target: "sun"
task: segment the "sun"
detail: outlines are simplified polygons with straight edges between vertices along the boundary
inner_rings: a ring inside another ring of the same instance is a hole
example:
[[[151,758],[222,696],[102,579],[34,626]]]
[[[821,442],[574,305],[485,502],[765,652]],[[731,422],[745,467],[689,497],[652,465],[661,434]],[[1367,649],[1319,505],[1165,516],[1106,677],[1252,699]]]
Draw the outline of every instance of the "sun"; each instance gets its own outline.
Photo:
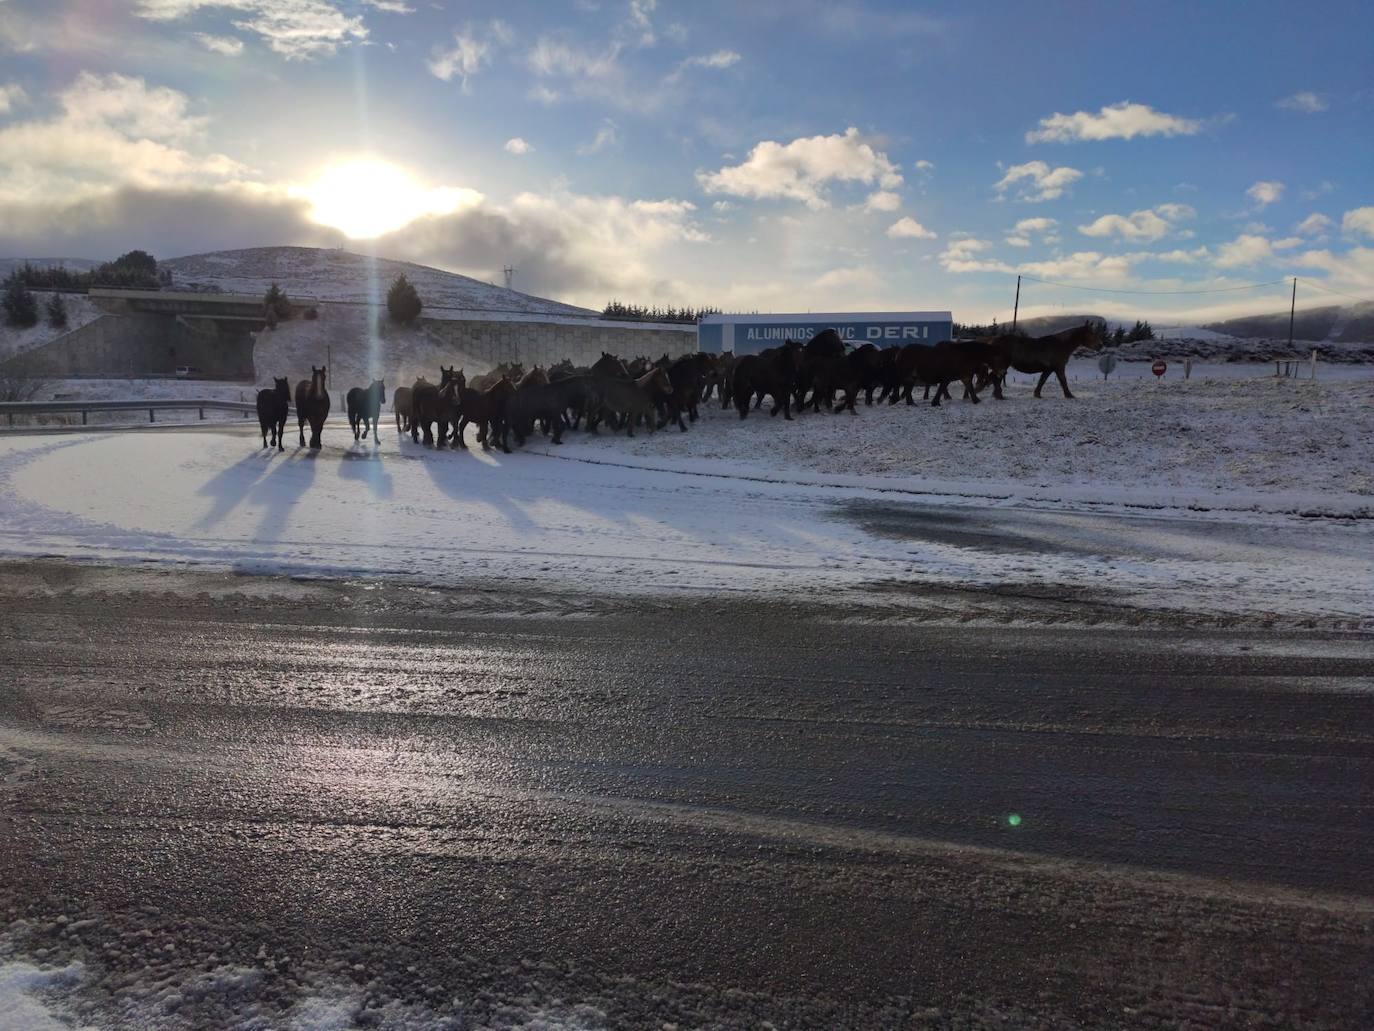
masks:
[[[399,229],[422,216],[448,214],[481,202],[482,194],[465,188],[424,186],[405,170],[393,164],[369,158],[360,158],[334,163],[324,168],[313,181],[292,192],[311,203],[310,217],[315,222],[338,229],[351,239],[371,239]]]

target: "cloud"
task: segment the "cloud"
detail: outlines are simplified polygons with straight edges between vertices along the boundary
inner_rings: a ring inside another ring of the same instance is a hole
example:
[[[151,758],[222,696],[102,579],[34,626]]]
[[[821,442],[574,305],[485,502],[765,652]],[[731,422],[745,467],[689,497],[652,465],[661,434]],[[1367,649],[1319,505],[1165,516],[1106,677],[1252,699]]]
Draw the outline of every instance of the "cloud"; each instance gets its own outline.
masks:
[[[1119,285],[1128,282],[1133,265],[1145,257],[1141,254],[1106,255],[1095,251],[1079,251],[1072,254],[1021,266],[1022,271],[1035,276],[1053,280],[1075,280]]]
[[[334,55],[340,46],[367,39],[368,32],[360,15],[345,14],[331,0],[137,0],[135,14],[146,19],[161,21],[179,20],[204,9],[237,11],[243,16],[232,23],[235,27],[262,36],[271,50],[290,60],[303,60]]]
[[[1032,236],[1040,235],[1043,243],[1056,243],[1059,238],[1054,232],[1058,225],[1057,220],[1046,217],[1033,217],[1019,220],[1009,234],[1005,238],[1005,242],[1011,246],[1024,248],[1032,245]]]
[[[1187,205],[1169,203],[1160,205],[1153,209],[1139,210],[1127,216],[1109,214],[1101,216],[1089,224],[1077,227],[1081,234],[1094,237],[1118,236],[1125,240],[1147,242],[1158,240],[1173,230],[1177,221],[1195,216],[1195,210]]]
[[[719,50],[707,55],[697,55],[688,58],[681,63],[681,68],[699,67],[713,69],[724,69],[732,66],[741,60],[741,55],[737,52],[729,50]]]
[[[950,241],[938,257],[939,262],[946,271],[957,274],[984,272],[1015,273],[1014,269],[1005,263],[994,259],[978,257],[993,246],[987,241],[970,237],[964,237]]]
[[[1374,238],[1374,206],[1367,206],[1350,210],[1344,213],[1341,224],[1343,232],[1352,236],[1360,234]]]
[[[27,100],[27,95],[23,88],[16,84],[0,85],[0,114],[6,114],[15,106],[21,104]]]
[[[608,147],[618,144],[617,126],[607,118],[591,142],[580,145],[577,149],[577,153],[585,156],[597,153]]]
[[[1275,101],[1275,106],[1284,109],[1308,114],[1322,112],[1328,110],[1329,104],[1326,99],[1314,92],[1308,91],[1301,91]]]
[[[874,212],[878,211],[889,212],[898,210],[902,203],[900,195],[894,192],[881,190],[874,192],[868,196],[863,206],[866,211]]]
[[[535,148],[521,137],[513,137],[505,142],[503,149],[508,153],[519,156],[532,152]]]
[[[151,87],[142,79],[118,74],[100,75],[83,72],[56,96],[62,112],[46,119],[12,123],[0,128],[0,165],[8,171],[0,183],[0,200],[78,199],[122,185],[155,186],[186,186],[228,182],[247,174],[247,168],[223,154],[203,152],[201,145],[207,119],[190,113],[187,95],[165,87]]]
[[[914,219],[910,217],[903,217],[889,227],[886,231],[886,235],[891,238],[928,239],[937,239],[937,234],[927,229]]]
[[[1295,232],[1305,235],[1318,235],[1324,233],[1333,227],[1334,223],[1329,217],[1324,214],[1314,212],[1295,225]]]
[[[1278,181],[1257,181],[1246,190],[1246,194],[1260,209],[1279,200],[1285,188],[1283,183]]]
[[[227,56],[236,56],[242,53],[244,46],[243,41],[235,37],[227,36],[217,36],[201,32],[192,33],[192,37],[206,49]]]
[[[1104,107],[1096,114],[1081,110],[1073,114],[1056,113],[1040,121],[1039,128],[1025,134],[1027,144],[1045,142],[1097,141],[1111,139],[1132,139],[1138,136],[1170,136],[1195,134],[1201,130],[1203,122],[1158,112],[1146,105],[1125,101]]]
[[[1374,248],[1357,246],[1340,255],[1334,254],[1329,250],[1312,250],[1294,256],[1290,259],[1300,266],[1319,269],[1327,273],[1327,282],[1336,288],[1365,295],[1374,292]]]
[[[431,74],[445,82],[451,81],[456,77],[461,80],[461,88],[464,93],[470,92],[470,79],[485,66],[490,64],[494,42],[499,44],[510,39],[510,29],[500,20],[491,22],[490,38],[480,38],[470,27],[454,31],[452,47],[436,46],[426,64]]]
[[[1075,182],[1083,177],[1083,172],[1067,166],[1051,167],[1045,161],[1035,160],[1007,168],[1003,178],[993,185],[999,196],[1004,197],[1008,190],[1022,183],[1017,193],[1018,199],[1029,202],[1041,202],[1059,198]]]
[[[827,187],[832,182],[857,182],[877,185],[886,190],[894,189],[904,182],[895,164],[860,135],[856,128],[850,127],[842,134],[798,138],[786,144],[763,140],[752,148],[743,163],[713,172],[697,172],[697,179],[705,192],[763,199],[785,199],[799,201],[815,211],[828,206]]]
[[[918,171],[931,172],[935,169],[935,165],[932,161],[925,159],[920,159],[915,162],[913,167]]]
[[[1217,267],[1222,268],[1253,266],[1273,257],[1273,247],[1267,238],[1253,234],[1241,234],[1231,241],[1223,244],[1218,248],[1215,263]]]
[[[600,52],[589,51],[549,37],[540,37],[526,55],[526,62],[536,74],[548,77],[560,76],[575,79],[604,79],[618,72],[617,60],[621,47],[617,44],[612,44]]]
[[[415,13],[415,8],[410,6],[402,0],[363,0],[364,4],[384,13],[410,14]]]

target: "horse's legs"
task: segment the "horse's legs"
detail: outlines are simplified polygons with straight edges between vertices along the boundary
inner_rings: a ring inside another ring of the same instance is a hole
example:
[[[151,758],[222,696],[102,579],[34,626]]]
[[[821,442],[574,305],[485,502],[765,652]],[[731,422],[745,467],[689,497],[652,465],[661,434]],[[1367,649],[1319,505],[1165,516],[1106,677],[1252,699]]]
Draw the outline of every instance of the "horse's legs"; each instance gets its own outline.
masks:
[[[1069,399],[1073,399],[1074,395],[1070,392],[1065,373],[1065,368],[1061,365],[1055,371],[1057,377],[1065,398]]]
[[[1051,372],[1052,371],[1048,369],[1041,373],[1039,380],[1034,390],[1033,395],[1036,399],[1041,398],[1041,391]]]
[[[305,446],[304,428],[306,423],[306,417],[302,414],[298,414],[299,446]]]
[[[977,394],[971,375],[967,375],[963,378],[963,382],[965,393],[965,398],[971,400],[972,403],[979,403],[980,399]]]
[[[469,420],[466,415],[460,417],[458,424],[454,432],[454,437],[459,447],[463,449],[467,448],[464,438],[464,432]]]

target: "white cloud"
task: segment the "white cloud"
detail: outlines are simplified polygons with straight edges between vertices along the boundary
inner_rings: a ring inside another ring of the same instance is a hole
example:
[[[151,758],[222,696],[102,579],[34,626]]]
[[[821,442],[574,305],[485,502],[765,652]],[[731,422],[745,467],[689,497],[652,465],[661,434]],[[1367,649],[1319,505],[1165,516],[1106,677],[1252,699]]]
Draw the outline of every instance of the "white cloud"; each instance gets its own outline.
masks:
[[[1011,246],[1023,248],[1032,246],[1032,236],[1040,235],[1043,243],[1056,243],[1059,238],[1055,233],[1058,223],[1056,219],[1045,217],[1032,217],[1019,220],[1004,241]]]
[[[900,195],[894,192],[879,190],[869,195],[863,206],[865,210],[872,212],[876,211],[889,212],[898,210],[902,203]]]
[[[1241,234],[1231,241],[1218,247],[1215,263],[1218,268],[1229,268],[1256,265],[1273,257],[1273,247],[1267,238],[1253,234]]]
[[[0,114],[6,114],[15,106],[24,102],[28,98],[22,87],[16,84],[0,85]]]
[[[700,67],[714,69],[722,69],[730,67],[742,60],[740,53],[729,50],[719,50],[707,55],[698,55],[690,57],[682,62],[682,67]]]
[[[935,239],[937,234],[927,229],[914,219],[908,216],[902,218],[890,226],[886,231],[886,235],[891,238],[928,239]]]
[[[1300,91],[1275,102],[1277,107],[1303,113],[1317,113],[1325,111],[1329,108],[1329,104],[1325,98],[1312,91]]]
[[[735,209],[737,206],[726,200],[720,200],[712,203],[712,209],[720,213],[724,213]]]
[[[1323,195],[1331,192],[1335,190],[1335,185],[1329,181],[1323,180],[1316,188],[1302,190],[1301,197],[1305,200],[1314,200]]]
[[[1300,266],[1319,269],[1327,273],[1327,281],[1336,288],[1365,295],[1374,292],[1374,247],[1358,246],[1338,255],[1326,249],[1307,251],[1290,259]]]
[[[833,182],[857,182],[877,185],[886,191],[902,185],[903,178],[888,157],[861,136],[856,128],[850,127],[842,134],[799,138],[784,145],[773,141],[761,141],[753,147],[743,163],[713,172],[697,172],[697,179],[706,192],[764,199],[791,199],[817,210],[828,206],[826,187]]]
[[[1127,216],[1109,214],[1101,216],[1089,224],[1078,227],[1080,233],[1093,237],[1117,236],[1129,241],[1151,242],[1161,238],[1173,230],[1177,221],[1195,215],[1194,209],[1187,205],[1169,203],[1160,205],[1153,209],[1139,210]]]
[[[1137,136],[1161,136],[1191,135],[1200,131],[1203,122],[1158,112],[1146,105],[1123,101],[1117,104],[1103,107],[1097,114],[1081,111],[1071,114],[1056,113],[1040,121],[1038,129],[1028,132],[1025,137],[1026,143],[1049,142],[1067,142],[1081,140],[1131,139]]]
[[[930,172],[934,171],[935,165],[932,161],[925,159],[919,159],[914,164],[914,168],[919,171]]]
[[[1347,211],[1343,216],[1341,226],[1344,233],[1352,235],[1362,234],[1366,236],[1374,237],[1374,206],[1366,206]]]
[[[218,9],[239,12],[243,17],[233,22],[235,27],[261,36],[272,50],[289,59],[306,59],[333,55],[340,46],[367,39],[368,32],[360,15],[347,15],[329,0],[138,0],[135,13],[150,20],[169,21],[184,18],[202,9]]]
[[[1144,258],[1141,254],[1106,255],[1095,251],[1083,251],[1039,262],[1028,263],[1020,267],[1025,273],[1053,280],[1067,279],[1119,285],[1128,281],[1133,265]]]
[[[100,75],[84,72],[56,95],[62,112],[48,119],[14,123],[0,128],[0,166],[8,170],[0,185],[0,200],[76,200],[123,185],[158,187],[223,183],[247,174],[244,166],[222,154],[204,153],[200,147],[207,119],[190,114],[187,96],[165,87],[150,87],[141,79],[118,74]]]
[[[486,65],[490,63],[491,43],[487,40],[478,37],[471,29],[454,31],[452,47],[436,46],[426,64],[432,75],[447,83],[457,77],[461,80],[461,89],[466,93],[470,88],[470,78],[475,75]]]
[[[979,256],[993,246],[987,241],[966,236],[950,241],[938,257],[939,262],[945,270],[956,274],[986,272],[1014,273],[1014,269],[1002,261]]]
[[[1246,190],[1246,194],[1258,207],[1262,208],[1279,200],[1285,188],[1283,183],[1278,181],[1257,181]]]
[[[613,44],[601,52],[594,52],[575,47],[565,42],[547,37],[541,37],[526,55],[526,60],[533,71],[542,76],[562,76],[575,79],[601,79],[612,75],[618,71],[617,59],[620,51],[619,45]]]
[[[1329,217],[1324,214],[1314,212],[1295,225],[1295,232],[1305,235],[1318,235],[1324,233],[1333,227],[1334,223]]]
[[[519,156],[532,152],[535,148],[521,137],[514,137],[505,141],[504,150],[508,153]]]
[[[1081,171],[1067,166],[1051,167],[1045,161],[1035,160],[1007,168],[1003,178],[993,185],[999,195],[1004,197],[1009,189],[1020,184],[1018,199],[1030,202],[1038,202],[1056,199],[1062,196],[1067,188],[1084,176]]]
[[[1306,242],[1300,237],[1296,236],[1292,236],[1271,241],[1272,248],[1276,250],[1281,250],[1290,249],[1301,245]]]
[[[617,126],[607,118],[591,142],[581,145],[577,148],[577,152],[582,155],[589,155],[597,153],[606,148],[618,144]]]

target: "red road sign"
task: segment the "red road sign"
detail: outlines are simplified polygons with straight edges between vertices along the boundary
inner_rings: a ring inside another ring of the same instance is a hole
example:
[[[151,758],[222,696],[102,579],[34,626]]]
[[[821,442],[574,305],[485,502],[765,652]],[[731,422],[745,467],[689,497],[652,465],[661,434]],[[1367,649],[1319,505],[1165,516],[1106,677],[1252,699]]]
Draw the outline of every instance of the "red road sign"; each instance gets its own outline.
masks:
[[[1163,359],[1154,361],[1151,370],[1155,376],[1160,377],[1164,375],[1168,366]]]

